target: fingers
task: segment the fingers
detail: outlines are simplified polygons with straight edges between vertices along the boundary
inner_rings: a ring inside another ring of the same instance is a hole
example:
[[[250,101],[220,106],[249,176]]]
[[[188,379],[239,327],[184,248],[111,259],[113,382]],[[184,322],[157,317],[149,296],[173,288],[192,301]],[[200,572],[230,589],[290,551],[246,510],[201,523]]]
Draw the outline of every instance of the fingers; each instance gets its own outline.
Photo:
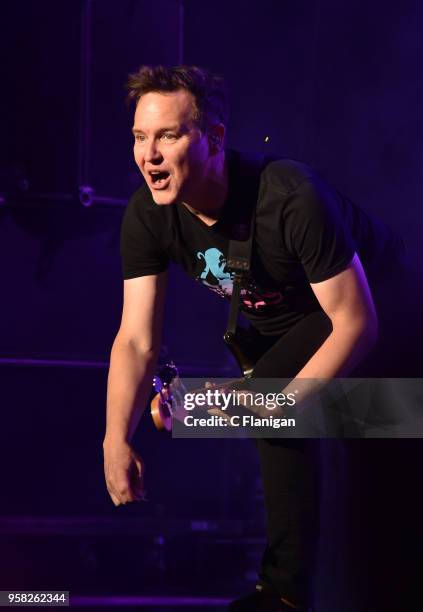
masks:
[[[118,477],[118,478],[111,476],[106,480],[107,489],[112,500],[115,506],[128,503],[137,499],[133,493],[130,486],[129,479],[127,478]]]
[[[117,506],[121,504],[121,503],[117,496],[112,492],[108,488],[109,494],[115,506]]]
[[[229,425],[231,425],[230,420],[230,415],[217,408],[213,408],[208,410],[207,409],[207,413],[211,415],[216,416],[222,417],[225,421],[227,421]]]
[[[141,458],[137,456],[135,459],[135,456],[129,466],[124,466],[112,464],[105,465],[105,476],[107,489],[115,506],[145,499],[144,482],[143,483],[144,470]]]
[[[143,495],[133,492],[130,486],[124,488],[126,489],[122,489],[118,492],[115,490],[108,487],[108,491],[111,498],[115,506],[122,505],[135,501],[140,501],[143,499]]]

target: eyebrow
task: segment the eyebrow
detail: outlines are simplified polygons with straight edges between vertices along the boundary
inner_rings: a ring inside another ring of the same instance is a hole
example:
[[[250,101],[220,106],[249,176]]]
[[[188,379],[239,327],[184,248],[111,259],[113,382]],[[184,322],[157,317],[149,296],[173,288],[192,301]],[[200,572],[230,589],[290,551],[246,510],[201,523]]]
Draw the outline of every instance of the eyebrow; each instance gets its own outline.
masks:
[[[179,127],[178,125],[174,125],[172,126],[164,127],[159,129],[157,132],[158,133],[169,131],[176,131],[180,128]],[[139,129],[133,128],[131,129],[132,133],[135,134],[144,133],[144,131]]]

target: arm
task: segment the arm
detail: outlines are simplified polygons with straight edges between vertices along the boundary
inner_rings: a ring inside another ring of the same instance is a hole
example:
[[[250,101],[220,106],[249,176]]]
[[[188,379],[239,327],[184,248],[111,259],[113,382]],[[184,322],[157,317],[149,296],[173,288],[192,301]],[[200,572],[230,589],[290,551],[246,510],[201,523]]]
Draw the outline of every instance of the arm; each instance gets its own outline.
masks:
[[[294,192],[286,206],[285,225],[285,239],[288,246],[299,259],[310,282],[311,287],[323,310],[332,322],[332,332],[315,353],[297,374],[296,379],[314,380],[313,387],[318,387],[318,379],[322,380],[347,376],[364,357],[376,341],[378,328],[376,313],[367,280],[359,258],[355,252],[356,244],[352,237],[349,225],[343,217],[341,212],[344,205],[341,195],[314,173],[307,179],[302,182]],[[307,384],[304,380],[303,387]]]
[[[378,326],[377,316],[371,294],[363,268],[356,253],[352,261],[344,271],[325,281],[310,284],[322,308],[331,320],[333,329],[330,335],[298,374],[298,378],[330,378],[347,376],[364,357],[377,340]]]
[[[298,384],[297,379],[308,379],[306,385],[301,385],[303,399],[308,396],[322,384],[318,381],[340,377],[346,377],[366,355],[374,345],[377,339],[378,331],[378,323],[375,308],[365,274],[357,254],[355,254],[351,262],[345,270],[331,278],[322,282],[310,284],[322,308],[331,320],[333,329],[328,337],[283,392],[291,392]]]
[[[141,460],[129,445],[151,392],[151,385],[159,351],[167,280],[167,272],[161,274],[145,276],[124,281],[124,301],[121,325],[112,348],[108,381],[106,429],[103,445],[105,462],[105,474],[107,487],[115,505],[141,498],[143,469]]]

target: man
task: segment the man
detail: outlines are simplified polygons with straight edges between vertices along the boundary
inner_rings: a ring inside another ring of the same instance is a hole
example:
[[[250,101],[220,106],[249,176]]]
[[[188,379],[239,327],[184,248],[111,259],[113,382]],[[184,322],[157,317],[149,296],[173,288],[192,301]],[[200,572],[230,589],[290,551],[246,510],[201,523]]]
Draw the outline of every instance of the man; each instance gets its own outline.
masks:
[[[142,67],[129,81],[130,99],[136,103],[133,131],[135,161],[146,181],[129,202],[122,228],[122,252],[124,279],[124,302],[121,326],[112,347],[108,387],[107,424],[104,442],[105,473],[108,490],[115,505],[143,499],[143,464],[130,442],[150,393],[159,349],[169,259],[180,263],[189,275],[227,298],[232,294],[232,276],[225,268],[229,241],[242,199],[243,175],[242,155],[224,149],[227,111],[222,80],[197,67]],[[378,322],[363,263],[368,271],[391,265],[400,245],[389,232],[333,189],[307,165],[287,160],[266,163],[261,171],[250,285],[242,292],[241,309],[255,330],[257,351],[256,377],[289,377],[325,380],[350,374],[376,342]],[[317,527],[315,479],[304,440],[257,440],[263,479],[268,525],[268,540],[256,592],[231,604],[230,610],[306,610],[310,603],[309,584]]]

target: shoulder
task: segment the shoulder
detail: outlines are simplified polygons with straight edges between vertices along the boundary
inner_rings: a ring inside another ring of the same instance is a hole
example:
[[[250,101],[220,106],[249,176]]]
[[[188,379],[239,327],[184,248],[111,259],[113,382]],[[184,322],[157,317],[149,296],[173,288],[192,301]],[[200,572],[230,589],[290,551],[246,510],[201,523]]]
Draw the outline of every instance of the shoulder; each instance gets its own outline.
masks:
[[[324,178],[313,167],[301,161],[285,158],[266,158],[261,175],[259,198],[259,215],[272,214],[278,214],[285,218],[297,219],[301,224],[305,218],[311,219],[321,219],[334,209],[339,207],[338,197],[336,192]]]
[[[261,181],[263,185],[278,192],[282,195],[288,195],[297,189],[301,186],[305,187],[308,185],[317,185],[321,180],[318,174],[312,167],[305,163],[297,160],[282,158],[266,158],[261,177]]]
[[[281,196],[287,196],[296,190],[305,191],[314,189],[319,190],[325,185],[325,181],[316,170],[305,162],[288,158],[280,157],[276,155],[266,155],[256,152],[242,152],[231,149],[226,150],[230,168],[235,168],[234,176],[238,177],[242,175],[244,183],[246,177],[251,176],[254,181],[258,172],[260,176],[260,190],[262,194],[270,191]]]
[[[270,232],[275,226],[284,235],[285,243],[289,249],[294,249],[294,243],[299,243],[308,238],[322,240],[326,233],[340,231],[340,227],[344,224],[343,217],[343,208],[339,194],[314,168],[303,162],[290,159],[281,158],[269,160],[262,172],[257,211],[258,226],[265,225]]]

